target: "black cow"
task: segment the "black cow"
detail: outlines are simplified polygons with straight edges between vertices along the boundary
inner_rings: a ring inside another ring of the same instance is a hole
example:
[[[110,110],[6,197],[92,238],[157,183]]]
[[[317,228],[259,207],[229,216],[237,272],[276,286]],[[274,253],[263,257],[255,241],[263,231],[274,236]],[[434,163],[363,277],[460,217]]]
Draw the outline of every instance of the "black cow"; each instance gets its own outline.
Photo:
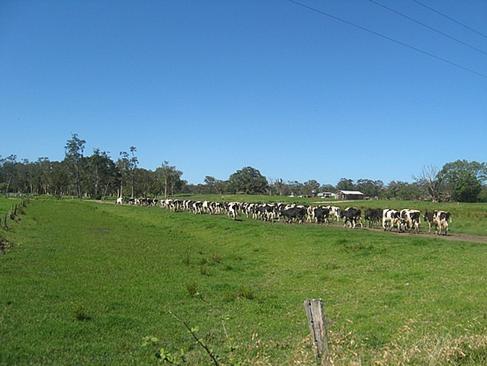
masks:
[[[344,221],[344,226],[350,226],[354,229],[358,223],[359,223],[361,227],[363,226],[361,222],[361,210],[357,208],[353,207],[349,207],[351,208],[347,208],[341,212],[341,217]]]
[[[424,214],[424,219],[428,224],[429,228],[428,232],[431,232],[431,228],[433,224],[435,215],[435,212],[430,211],[426,210]]]
[[[304,207],[291,207],[289,208],[285,208],[281,210],[280,215],[280,216],[284,218],[285,222],[290,223],[293,221],[297,221],[302,224],[306,215],[306,208]]]
[[[318,223],[328,223],[329,213],[330,215],[330,209],[326,207],[316,207],[318,208],[314,208],[313,215],[314,213],[314,218],[317,224]]]
[[[365,217],[364,217],[368,224],[368,227],[372,227],[375,223],[376,224],[380,225],[382,218],[383,213],[383,209],[376,209],[368,208],[370,209],[366,209],[365,213]]]

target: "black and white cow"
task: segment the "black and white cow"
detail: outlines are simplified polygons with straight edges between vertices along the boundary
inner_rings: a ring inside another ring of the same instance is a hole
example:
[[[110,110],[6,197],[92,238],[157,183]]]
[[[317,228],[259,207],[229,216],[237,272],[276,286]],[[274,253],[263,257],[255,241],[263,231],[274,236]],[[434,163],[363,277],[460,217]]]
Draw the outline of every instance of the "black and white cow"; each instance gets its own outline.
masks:
[[[449,212],[447,211],[437,211],[436,214],[437,229],[438,228],[437,234],[439,235],[443,234],[444,235],[448,235],[449,221],[451,220],[451,216]]]
[[[401,216],[399,211],[391,209],[385,209],[383,210],[382,221],[382,226],[384,230],[388,230],[390,231],[394,228],[396,228],[398,232],[401,231]]]
[[[235,220],[237,219],[239,212],[239,203],[237,202],[230,202],[229,204],[228,202],[227,208],[228,216]]]
[[[314,211],[317,208],[313,206],[308,206],[307,209],[306,216],[306,220],[308,223],[315,222]]]
[[[414,232],[419,233],[420,227],[420,212],[419,210],[409,209],[402,209],[400,212],[401,219],[402,223],[403,224],[405,229],[409,231],[416,231]]]
[[[431,232],[431,228],[434,226],[436,234],[441,235],[439,234],[448,235],[449,223],[451,219],[451,215],[448,211],[444,211],[438,210],[440,211],[426,211],[423,218],[428,224],[428,231]]]
[[[327,206],[325,207],[329,209],[329,214],[330,218],[333,218],[337,223],[341,218],[341,210],[339,207],[333,206]]]

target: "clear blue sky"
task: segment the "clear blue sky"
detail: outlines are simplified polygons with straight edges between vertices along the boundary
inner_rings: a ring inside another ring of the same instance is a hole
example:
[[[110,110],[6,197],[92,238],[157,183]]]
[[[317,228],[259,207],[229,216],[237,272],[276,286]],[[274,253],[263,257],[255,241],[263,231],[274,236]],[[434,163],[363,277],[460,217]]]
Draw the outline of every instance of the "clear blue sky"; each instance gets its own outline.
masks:
[[[335,183],[340,177],[408,180],[426,165],[442,166],[445,162],[461,159],[487,161],[487,80],[393,43],[320,16],[284,0],[242,0],[74,1],[2,1],[0,6],[0,155],[16,154],[20,158],[36,159],[41,156],[63,159],[65,141],[74,131],[87,141],[87,152],[98,146],[114,155],[134,144],[137,148],[141,166],[153,169],[166,159],[181,169],[189,182],[200,182],[209,174],[223,179],[240,167],[252,165],[268,177],[300,180],[315,179],[323,183]],[[307,4],[429,51],[487,75],[487,56],[456,43],[386,11],[366,0],[301,0]],[[486,51],[487,40],[419,6],[412,1],[379,0],[383,3]],[[421,0],[427,4],[487,34],[487,1]]]

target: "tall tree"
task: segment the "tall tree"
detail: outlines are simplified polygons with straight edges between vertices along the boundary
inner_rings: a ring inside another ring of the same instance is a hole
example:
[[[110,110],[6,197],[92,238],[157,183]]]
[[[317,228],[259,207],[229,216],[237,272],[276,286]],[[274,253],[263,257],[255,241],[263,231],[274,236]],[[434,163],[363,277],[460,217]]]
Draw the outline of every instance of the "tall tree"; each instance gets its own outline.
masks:
[[[283,180],[284,179],[279,178],[275,180],[270,184],[270,185],[273,192],[281,196],[286,194],[286,185]]]
[[[90,191],[91,196],[97,199],[100,199],[107,194],[109,187],[114,185],[117,180],[117,170],[115,164],[107,152],[101,150],[96,148],[91,156],[87,160],[87,166],[89,171]]]
[[[487,182],[487,164],[474,161],[458,160],[457,161],[446,163],[438,174],[440,178],[444,183],[445,190],[453,200],[464,202],[472,202],[477,201],[482,188],[482,183]]]
[[[70,176],[69,177],[69,172],[66,163],[62,162],[52,162],[51,171],[51,175],[53,190],[51,193],[57,196],[61,196],[68,193]]]
[[[252,167],[245,167],[240,170],[238,170],[229,177],[229,187],[232,191],[237,192],[243,192],[247,194],[265,193],[268,187],[268,183],[266,178],[260,173],[260,171]]]
[[[303,194],[308,196],[312,195],[315,195],[318,191],[320,187],[320,183],[315,180],[309,180],[303,183]]]
[[[217,180],[215,177],[211,176],[205,176],[204,182],[207,187],[208,193],[216,193],[216,188]]]
[[[384,187],[384,183],[380,180],[362,179],[358,179],[355,184],[355,188],[363,193],[367,196],[372,197],[378,197],[381,193]]]
[[[206,193],[214,193],[223,194],[226,188],[226,182],[215,178],[216,177],[210,176],[205,176],[204,182],[206,186]]]
[[[2,179],[4,182],[4,191],[6,195],[9,191],[11,186],[15,181],[17,174],[18,174],[17,169],[17,156],[12,154],[7,157],[0,160],[0,165],[2,168],[2,175],[3,175]]]
[[[446,163],[438,174],[439,174],[445,182],[447,184],[454,182],[458,176],[465,173],[469,173],[479,180],[481,184],[486,183],[487,181],[487,164],[475,161],[459,160],[455,160],[457,161]]]
[[[452,190],[452,198],[457,201],[462,202],[477,202],[480,194],[482,190],[482,186],[478,178],[471,172],[463,171],[458,174],[455,179],[451,188]]]
[[[422,198],[424,190],[416,183],[410,183],[399,181],[391,181],[383,191],[384,196],[389,199],[393,199],[410,200]]]
[[[129,160],[129,168],[131,179],[131,197],[134,198],[135,174],[135,172],[137,168],[138,164],[138,159],[136,155],[136,147],[131,145],[130,150],[131,156]]]
[[[352,179],[342,178],[341,178],[337,184],[336,187],[337,190],[354,190],[355,188],[354,184]]]
[[[65,160],[70,168],[71,173],[74,178],[76,187],[76,192],[78,197],[81,198],[82,194],[81,189],[81,182],[82,168],[84,148],[86,141],[78,137],[78,136],[75,132],[67,142],[65,146]]]
[[[123,151],[119,153],[119,158],[117,161],[116,165],[119,172],[120,179],[119,184],[119,189],[118,196],[121,197],[123,196],[123,192],[124,184],[127,180],[128,175],[129,177],[130,165],[130,158],[128,153],[124,151]]]
[[[47,157],[42,157],[37,160],[37,164],[39,168],[39,191],[43,194],[49,194],[52,183],[52,165]]]
[[[164,161],[161,165],[161,167],[157,168],[155,172],[158,177],[162,187],[164,193],[164,197],[167,198],[169,194],[174,194],[174,192],[181,189],[183,185],[183,181],[180,179],[182,175],[181,171],[177,170],[175,166],[171,166],[168,161]]]
[[[320,191],[325,192],[335,192],[336,190],[335,186],[334,186],[330,184],[324,184],[320,187]]]
[[[423,167],[422,172],[419,177],[415,177],[416,183],[424,189],[429,195],[433,202],[437,202],[441,201],[443,188],[444,188],[442,176],[439,173],[438,169],[431,165]]]

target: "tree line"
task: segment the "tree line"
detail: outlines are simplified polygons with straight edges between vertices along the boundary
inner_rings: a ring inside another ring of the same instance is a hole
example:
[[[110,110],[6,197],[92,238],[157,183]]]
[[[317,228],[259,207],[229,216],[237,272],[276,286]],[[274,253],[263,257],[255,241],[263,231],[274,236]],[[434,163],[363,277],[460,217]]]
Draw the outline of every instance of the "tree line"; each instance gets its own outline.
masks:
[[[117,196],[132,197],[166,197],[181,193],[214,194],[235,193],[281,195],[313,196],[320,192],[335,192],[339,190],[357,190],[372,198],[401,199],[405,200],[418,199],[426,199],[436,201],[487,202],[487,163],[462,160],[447,163],[440,169],[425,167],[412,183],[400,181],[392,181],[387,184],[380,180],[364,179],[354,180],[343,177],[336,185],[328,184],[321,184],[314,179],[303,182],[267,178],[261,174],[259,170],[252,167],[245,167],[235,172],[226,180],[220,180],[212,176],[206,176],[202,184],[190,184],[182,178],[183,173],[167,161],[163,161],[160,166],[153,170],[139,167],[136,147],[132,146],[118,154],[117,158],[112,158],[108,152],[97,148],[89,155],[85,154],[86,141],[74,134],[66,142],[64,159],[60,161],[52,161],[45,157],[40,157],[37,161],[19,160],[14,154],[4,158],[0,157],[0,192],[43,195],[88,197],[98,199]]]

